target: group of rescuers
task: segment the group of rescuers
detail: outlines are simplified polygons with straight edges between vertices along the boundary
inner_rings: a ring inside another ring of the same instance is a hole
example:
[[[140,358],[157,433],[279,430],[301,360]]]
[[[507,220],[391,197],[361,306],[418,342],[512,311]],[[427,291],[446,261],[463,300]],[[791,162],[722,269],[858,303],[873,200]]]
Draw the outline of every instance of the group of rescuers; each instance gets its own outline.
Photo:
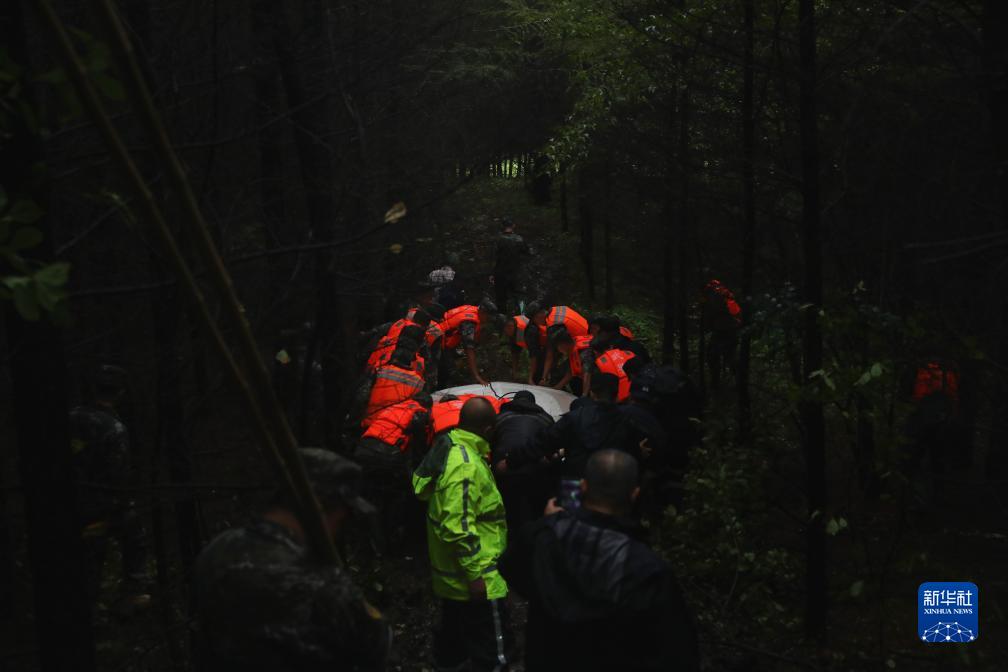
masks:
[[[612,315],[587,319],[569,306],[529,304],[519,315],[501,316],[491,301],[441,307],[427,286],[402,318],[374,329],[353,420],[360,436],[350,459],[329,450],[305,447],[299,451],[333,539],[339,540],[350,517],[371,521],[377,550],[408,548],[425,529],[433,592],[440,602],[440,617],[433,631],[433,665],[436,670],[506,670],[515,660],[515,643],[507,616],[511,589],[529,602],[523,655],[525,670],[698,670],[697,630],[668,563],[648,545],[642,518],[654,517],[679,499],[688,448],[698,440],[699,400],[690,380],[671,367],[656,364],[627,327]],[[310,550],[296,508],[286,490],[278,490],[258,519],[220,534],[199,554],[194,576],[200,658],[207,670],[381,670],[388,664],[392,629],[341,568],[321,563]],[[116,408],[126,388],[124,370],[105,365],[96,377],[95,400],[71,412],[74,457],[80,483],[128,483],[129,440]],[[135,587],[144,581],[143,531],[124,489],[83,489],[81,516],[92,593],[97,593],[108,536],[119,537],[126,580]],[[513,353],[511,379],[572,391],[578,398],[556,422],[527,389],[502,399],[493,394],[431,397],[431,392],[451,386],[456,360],[464,358],[473,382],[486,384],[476,361],[482,331],[492,326],[503,334]],[[705,287],[704,318],[711,337],[707,362],[731,368],[739,315],[738,305],[724,286],[714,280]],[[932,363],[919,372],[914,397],[947,397],[959,380],[947,365]],[[497,299],[505,298],[514,280],[495,266]],[[452,273],[441,273],[439,298],[447,303]],[[518,375],[519,353],[528,351],[529,371]]]

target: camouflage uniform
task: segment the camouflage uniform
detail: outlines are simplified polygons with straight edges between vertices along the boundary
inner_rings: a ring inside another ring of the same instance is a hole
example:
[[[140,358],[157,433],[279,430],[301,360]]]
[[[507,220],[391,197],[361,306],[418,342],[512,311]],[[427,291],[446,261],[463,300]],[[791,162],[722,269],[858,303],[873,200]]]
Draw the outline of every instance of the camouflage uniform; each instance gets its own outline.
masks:
[[[531,254],[531,250],[521,235],[511,232],[502,232],[497,239],[495,247],[494,284],[496,305],[502,310],[507,311],[509,295],[520,290],[519,280],[521,261],[524,256]]]
[[[345,670],[349,671],[384,670],[390,642],[390,631],[379,612],[369,605],[343,569],[319,563],[288,527],[274,521],[264,519],[222,533],[203,550],[196,562],[195,581],[201,659],[206,670],[279,671]],[[318,449],[301,449],[302,460],[317,498],[326,511],[340,504],[365,517],[373,515],[373,507],[358,496],[363,480],[360,466],[331,452]]]
[[[118,538],[121,549],[124,579],[128,582],[142,582],[145,577],[145,563],[144,530],[129,488],[134,480],[128,430],[110,406],[86,405],[73,409],[70,414],[71,447],[78,486],[78,512],[84,541],[89,593],[93,600],[98,595],[109,536]]]

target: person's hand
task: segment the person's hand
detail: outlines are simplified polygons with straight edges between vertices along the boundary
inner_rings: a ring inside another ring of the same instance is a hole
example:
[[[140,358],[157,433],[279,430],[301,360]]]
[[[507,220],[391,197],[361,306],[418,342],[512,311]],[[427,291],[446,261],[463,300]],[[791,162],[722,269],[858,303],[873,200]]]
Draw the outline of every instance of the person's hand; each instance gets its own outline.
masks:
[[[539,381],[538,385],[541,386],[546,386],[548,382],[548,380],[545,376]]]
[[[558,505],[556,497],[552,497],[547,503],[544,510],[544,515],[548,516],[553,515],[560,512],[565,510],[564,508]]]
[[[557,390],[561,390],[564,386],[566,384],[562,383],[555,384],[557,385],[552,386],[552,389]]]
[[[468,583],[468,588],[470,600],[475,601],[487,601],[487,591],[485,582],[483,578],[479,578]]]
[[[527,381],[527,384],[532,386],[536,385],[536,383],[532,377],[530,376]]]
[[[475,379],[478,384],[485,386],[489,385],[489,383],[486,379],[479,375],[477,375]]]
[[[649,442],[649,438],[645,438],[639,442],[639,446],[641,454],[644,459],[648,459],[652,453],[653,449]]]

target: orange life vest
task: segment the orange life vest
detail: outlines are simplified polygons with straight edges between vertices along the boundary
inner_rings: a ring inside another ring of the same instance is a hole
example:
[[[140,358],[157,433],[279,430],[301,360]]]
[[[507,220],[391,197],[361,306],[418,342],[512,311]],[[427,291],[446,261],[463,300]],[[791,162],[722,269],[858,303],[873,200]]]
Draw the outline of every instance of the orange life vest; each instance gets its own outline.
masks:
[[[418,412],[426,412],[425,408],[414,399],[409,399],[405,401],[380,410],[373,417],[362,438],[374,438],[388,445],[397,447],[401,452],[405,452],[409,445],[409,437],[407,430]],[[429,445],[432,437],[431,427],[428,422],[426,439]]]
[[[601,372],[616,375],[619,379],[619,383],[617,401],[622,402],[628,399],[630,395],[630,382],[629,378],[623,369],[626,362],[633,358],[635,354],[629,351],[612,349],[607,351],[595,359],[596,366]]]
[[[499,412],[500,407],[506,400],[484,395],[470,394],[463,394],[452,400],[434,403],[431,413],[434,433],[439,434],[447,430],[454,428],[458,425],[461,409],[465,402],[473,398],[482,396],[489,401],[496,411]]]
[[[734,320],[736,324],[741,324],[741,308],[735,299],[733,293],[718,280],[714,279],[707,283],[707,288],[715,293],[722,298],[729,313]]]
[[[368,359],[367,365],[369,370],[376,370],[388,362],[394,351],[400,335],[403,329],[409,326],[420,326],[407,317],[396,321],[389,328],[385,335],[381,337]]]
[[[915,401],[919,401],[933,394],[943,393],[954,403],[958,404],[958,374],[954,371],[943,369],[939,363],[931,361],[924,366],[918,368],[912,396]]]
[[[567,306],[553,306],[547,315],[546,324],[547,328],[556,325],[564,325],[567,329],[568,333],[574,338],[581,336],[585,336],[589,334],[588,323],[587,319],[571,308]]]
[[[444,336],[444,350],[456,349],[460,344],[461,340],[459,329],[463,322],[475,322],[477,339],[480,332],[480,324],[478,307],[473,305],[463,305],[446,312],[443,319],[438,325]]]
[[[568,358],[571,375],[576,378],[580,378],[584,374],[581,358],[581,354],[590,347],[593,337],[591,335],[578,337],[575,340]]]
[[[514,336],[515,345],[523,349],[527,349],[528,345],[526,339],[526,330],[531,323],[530,319],[523,315],[517,315],[512,318],[515,325],[515,338]],[[546,328],[539,326],[539,342],[540,346],[544,346],[546,342]]]
[[[424,388],[424,379],[413,370],[401,368],[388,363],[377,370],[374,384],[372,388],[364,419],[362,423],[365,427],[369,426],[375,414],[379,411],[409,399]]]

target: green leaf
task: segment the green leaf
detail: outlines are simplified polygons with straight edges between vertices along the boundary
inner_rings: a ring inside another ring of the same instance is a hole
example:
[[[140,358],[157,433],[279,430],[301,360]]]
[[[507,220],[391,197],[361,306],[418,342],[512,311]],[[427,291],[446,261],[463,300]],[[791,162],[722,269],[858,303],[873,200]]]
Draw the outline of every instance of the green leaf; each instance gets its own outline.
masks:
[[[856,598],[862,594],[864,586],[864,580],[859,580],[851,584],[849,591],[851,596]]]
[[[43,234],[39,229],[32,227],[24,227],[17,230],[14,234],[9,245],[10,249],[16,252],[22,250],[33,247],[42,242],[43,238]]]
[[[872,380],[872,375],[870,371],[867,371],[860,376],[858,380],[853,384],[856,386],[860,386],[866,384]]]
[[[44,212],[38,205],[31,201],[27,200],[21,200],[16,202],[6,216],[12,221],[20,223],[31,223],[36,221],[42,217]]]
[[[16,284],[12,288],[15,307],[22,318],[28,321],[37,321],[40,316],[40,311],[31,283],[27,282]]]
[[[883,369],[880,363],[876,362],[872,366],[870,370],[871,376],[875,378],[882,377]]]
[[[839,524],[836,520],[831,518],[827,523],[825,529],[826,534],[832,536],[836,536],[839,532],[841,528]]]
[[[56,288],[60,288],[64,286],[68,280],[70,268],[70,264],[65,262],[61,262],[48,265],[35,273],[34,277],[37,282],[46,286]]]

